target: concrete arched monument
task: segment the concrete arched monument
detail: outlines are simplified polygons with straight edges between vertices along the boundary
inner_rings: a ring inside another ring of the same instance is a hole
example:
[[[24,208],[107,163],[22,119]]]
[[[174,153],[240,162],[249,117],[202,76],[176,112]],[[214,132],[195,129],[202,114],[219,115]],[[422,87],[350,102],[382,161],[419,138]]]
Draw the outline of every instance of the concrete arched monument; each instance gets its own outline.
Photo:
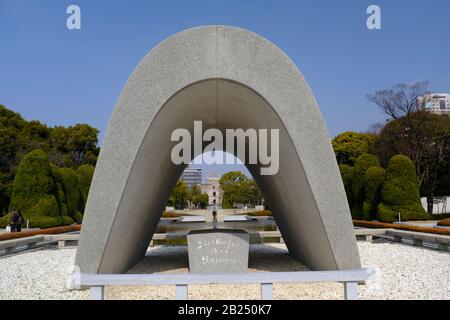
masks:
[[[279,172],[274,175],[260,175],[261,163],[247,166],[257,181],[268,202],[290,253],[293,257],[314,270],[360,269],[360,262],[350,214],[338,168],[327,132],[315,98],[302,75],[290,59],[276,46],[260,36],[242,29],[224,26],[203,26],[184,31],[169,38],[150,51],[133,72],[121,94],[109,124],[93,178],[86,208],[76,261],[82,272],[97,273],[123,273],[144,256],[167,200],[185,165],[175,165],[171,160],[171,150],[176,143],[171,141],[171,133],[179,127],[192,131],[194,121],[202,121],[204,129],[215,128],[222,130],[229,128],[266,128],[279,130]]]

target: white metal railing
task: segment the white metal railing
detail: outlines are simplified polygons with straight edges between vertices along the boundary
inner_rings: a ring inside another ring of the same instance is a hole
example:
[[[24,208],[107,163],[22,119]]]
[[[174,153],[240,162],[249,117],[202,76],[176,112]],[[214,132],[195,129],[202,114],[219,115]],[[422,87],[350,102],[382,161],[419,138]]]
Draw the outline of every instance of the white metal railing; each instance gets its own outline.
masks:
[[[126,286],[149,285],[176,285],[176,300],[188,300],[188,284],[252,284],[256,283],[261,285],[261,300],[272,300],[273,283],[297,283],[320,282],[340,282],[344,284],[344,295],[346,300],[354,300],[358,299],[358,282],[364,282],[375,273],[374,269],[363,269],[328,271],[277,272],[258,272],[234,274],[105,274],[75,273],[71,275],[71,288],[89,287],[91,292],[91,299],[96,300],[104,300],[104,286]]]

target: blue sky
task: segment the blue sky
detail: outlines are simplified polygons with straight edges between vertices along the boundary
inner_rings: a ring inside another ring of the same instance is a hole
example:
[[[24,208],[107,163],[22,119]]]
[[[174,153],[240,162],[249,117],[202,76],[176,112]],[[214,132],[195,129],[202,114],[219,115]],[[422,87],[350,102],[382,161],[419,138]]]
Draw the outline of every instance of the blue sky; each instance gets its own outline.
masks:
[[[127,78],[143,56],[153,47],[169,36],[186,28],[207,24],[220,24],[237,26],[251,30],[269,39],[286,52],[303,73],[318,101],[331,137],[346,130],[365,131],[371,123],[384,121],[385,117],[366,99],[365,95],[400,82],[430,81],[430,91],[450,92],[450,0],[410,1],[406,0],[386,1],[373,0],[319,1],[270,1],[266,0],[230,1],[197,0],[187,1],[130,1],[0,0],[0,103],[20,113],[28,120],[37,119],[50,125],[88,123],[104,132],[114,105]],[[366,28],[366,8],[371,4],[380,5],[382,12],[382,30],[370,31]],[[82,13],[82,30],[70,31],[66,28],[66,8],[71,4],[79,5]]]

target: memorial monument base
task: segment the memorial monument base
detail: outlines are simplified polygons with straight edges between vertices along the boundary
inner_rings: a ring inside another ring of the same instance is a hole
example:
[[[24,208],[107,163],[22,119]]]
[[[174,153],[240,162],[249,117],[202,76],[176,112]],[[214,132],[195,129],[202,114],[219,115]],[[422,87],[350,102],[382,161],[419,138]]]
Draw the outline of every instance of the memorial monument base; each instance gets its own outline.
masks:
[[[248,269],[249,245],[249,234],[243,230],[225,229],[210,229],[208,230],[197,230],[189,232],[187,239],[188,246],[189,268],[190,273],[245,273]]]

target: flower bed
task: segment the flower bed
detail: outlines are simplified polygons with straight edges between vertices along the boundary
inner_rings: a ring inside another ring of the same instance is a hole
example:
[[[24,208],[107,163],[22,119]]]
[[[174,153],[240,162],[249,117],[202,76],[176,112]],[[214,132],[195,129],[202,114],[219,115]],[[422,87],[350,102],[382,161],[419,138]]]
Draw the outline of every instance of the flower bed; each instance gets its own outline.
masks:
[[[25,231],[20,232],[8,233],[4,233],[0,234],[0,241],[7,240],[15,239],[33,236],[36,235],[55,234],[71,232],[75,231],[79,231],[81,229],[81,225],[70,225],[72,226],[52,227],[54,228],[41,229]]]
[[[435,234],[446,235],[450,235],[450,230],[444,229],[435,228],[427,227],[423,227],[404,225],[387,223],[370,221],[353,220],[353,224],[358,227],[373,228],[390,228],[399,230],[419,232]]]
[[[260,210],[262,211],[257,211],[243,213],[246,215],[251,216],[272,216],[272,215],[271,211],[267,210]]]
[[[439,226],[441,226],[450,227],[450,218],[446,219],[444,219],[439,221],[437,224]]]

